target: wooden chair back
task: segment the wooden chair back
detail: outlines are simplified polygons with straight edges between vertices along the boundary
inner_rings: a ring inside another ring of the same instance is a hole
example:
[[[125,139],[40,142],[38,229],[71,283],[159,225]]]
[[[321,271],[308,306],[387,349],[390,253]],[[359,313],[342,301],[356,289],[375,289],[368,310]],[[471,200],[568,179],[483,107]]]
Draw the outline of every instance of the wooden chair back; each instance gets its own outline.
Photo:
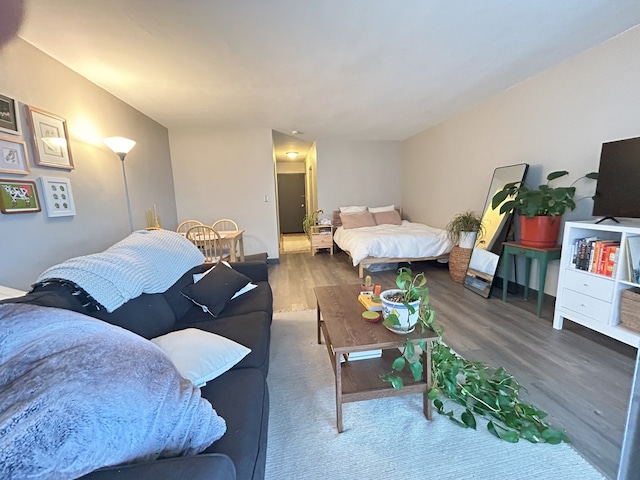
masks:
[[[202,225],[202,222],[196,220],[190,219],[192,220],[186,220],[180,223],[176,229],[176,232],[181,233],[186,233],[191,227],[199,225]]]
[[[219,219],[212,224],[212,229],[219,231],[230,231],[239,230],[238,225],[234,220],[230,219]]]
[[[207,225],[199,224],[188,229],[185,235],[187,239],[191,241],[204,255],[206,263],[218,263],[222,256],[222,241],[220,235],[213,229]]]

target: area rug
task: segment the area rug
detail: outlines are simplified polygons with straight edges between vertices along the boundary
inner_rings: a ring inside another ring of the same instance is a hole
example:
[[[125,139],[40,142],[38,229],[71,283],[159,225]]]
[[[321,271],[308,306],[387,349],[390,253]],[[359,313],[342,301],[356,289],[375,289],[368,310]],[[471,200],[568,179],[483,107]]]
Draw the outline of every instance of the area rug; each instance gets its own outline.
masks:
[[[282,236],[282,249],[284,253],[309,252],[311,247],[309,237],[305,234],[287,234]]]
[[[482,423],[476,431],[459,427],[443,416],[434,413],[433,420],[428,422],[422,414],[422,395],[414,395],[349,403],[343,406],[344,432],[339,434],[336,429],[334,376],[325,345],[317,345],[315,311],[281,312],[274,315],[268,383],[270,392],[270,413],[266,469],[266,480],[299,479],[440,479],[492,479],[496,478],[586,480],[605,478],[569,445],[532,444],[526,441],[510,444],[493,437]]]

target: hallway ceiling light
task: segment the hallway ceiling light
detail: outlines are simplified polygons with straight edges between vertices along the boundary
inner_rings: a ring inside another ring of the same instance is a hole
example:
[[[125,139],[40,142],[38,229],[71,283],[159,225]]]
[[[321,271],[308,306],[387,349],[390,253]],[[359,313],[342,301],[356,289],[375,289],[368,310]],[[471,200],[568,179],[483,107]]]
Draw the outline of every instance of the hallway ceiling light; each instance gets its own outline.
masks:
[[[291,159],[295,159],[297,157],[298,153],[299,152],[286,152],[286,156]]]

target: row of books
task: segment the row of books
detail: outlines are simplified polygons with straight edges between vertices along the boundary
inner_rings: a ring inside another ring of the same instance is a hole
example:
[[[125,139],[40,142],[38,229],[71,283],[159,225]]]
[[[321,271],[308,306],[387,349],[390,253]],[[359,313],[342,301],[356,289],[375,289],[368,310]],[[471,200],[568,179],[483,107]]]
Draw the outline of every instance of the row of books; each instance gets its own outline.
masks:
[[[571,254],[572,262],[571,264],[574,268],[611,277],[615,276],[618,264],[618,260],[620,251],[620,241],[605,240],[595,237],[586,237],[584,238],[577,238],[571,246],[572,250]]]

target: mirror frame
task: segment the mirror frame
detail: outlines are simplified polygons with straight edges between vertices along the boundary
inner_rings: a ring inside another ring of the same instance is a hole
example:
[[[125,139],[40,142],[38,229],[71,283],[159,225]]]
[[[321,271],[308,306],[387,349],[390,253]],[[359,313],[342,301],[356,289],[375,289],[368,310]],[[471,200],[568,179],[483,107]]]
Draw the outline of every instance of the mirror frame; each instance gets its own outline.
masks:
[[[469,265],[463,283],[465,287],[486,298],[490,296],[495,277],[499,270],[503,243],[508,233],[513,213],[499,215],[500,220],[489,243],[488,248],[479,246],[488,241],[484,236],[479,236],[473,249]],[[493,210],[491,206],[493,196],[497,191],[502,189],[506,183],[516,182],[525,180],[529,165],[524,163],[495,168],[484,207],[482,221],[486,228],[488,217]],[[472,268],[474,257],[486,255],[480,251],[488,252],[496,257],[487,267],[493,271],[483,271]],[[505,169],[514,169],[514,167],[520,167],[517,178],[515,175],[507,180],[501,180],[498,175]]]

